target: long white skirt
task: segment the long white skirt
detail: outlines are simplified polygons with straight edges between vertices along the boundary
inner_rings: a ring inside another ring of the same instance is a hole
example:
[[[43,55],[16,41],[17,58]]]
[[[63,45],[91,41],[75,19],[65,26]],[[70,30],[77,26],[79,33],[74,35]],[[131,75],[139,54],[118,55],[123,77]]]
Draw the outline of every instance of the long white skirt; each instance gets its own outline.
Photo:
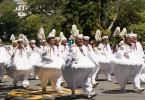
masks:
[[[5,73],[5,63],[10,60],[10,55],[8,55],[8,54],[4,47],[0,47],[0,79],[1,81]]]
[[[53,91],[61,90],[60,89],[60,83],[61,85],[60,81],[61,83],[62,74],[60,69],[49,68],[37,67],[35,69],[36,73],[39,78],[41,83],[41,87],[44,88],[48,87],[47,86],[48,80],[50,77],[51,84]]]
[[[103,71],[106,77],[109,78],[110,78],[110,73],[111,75],[113,68],[112,70],[112,66],[110,62],[110,57],[106,57],[105,55],[100,55],[98,58],[99,63],[100,67],[99,68],[98,73],[101,71]]]
[[[41,57],[43,58],[39,58],[36,64],[36,67],[51,68],[57,69],[61,69],[61,68],[64,63],[64,62],[63,58],[59,57],[53,58],[51,61],[50,59],[46,57]]]
[[[34,66],[35,66],[40,57],[41,57],[39,53],[35,52],[33,53],[31,53],[30,57],[29,55],[30,63]]]
[[[69,88],[71,89],[72,93],[76,94],[75,93],[75,89],[80,86],[82,86],[82,87],[85,92],[92,91],[92,89],[91,78],[94,72],[93,71],[95,67],[95,64],[94,63],[90,61],[91,60],[85,57],[83,57],[79,59],[78,62],[79,63],[75,63],[73,62],[69,64],[65,64],[62,68],[62,70],[63,76]]]
[[[16,84],[19,79],[22,83],[24,87],[25,85],[28,86],[29,84],[28,80],[27,80],[29,77],[31,73],[32,65],[29,60],[27,56],[27,53],[26,52],[22,52],[22,55],[19,55],[19,52],[16,52],[13,59],[12,59],[8,62],[6,64],[6,69],[7,73],[10,77],[14,79],[14,84]]]
[[[127,81],[129,80],[133,85],[135,88],[140,88],[140,74],[142,70],[143,66],[143,63],[139,61],[135,60],[125,59],[120,59],[114,58],[112,62],[114,66],[113,71],[117,81],[118,81],[119,85],[121,88],[121,89],[125,89]]]
[[[45,56],[44,58],[40,58],[36,64],[35,68],[36,72],[36,76],[37,74],[41,82],[41,86],[44,88],[48,87],[47,86],[48,80],[49,77],[51,81],[52,88],[55,92],[57,90],[59,91],[60,89],[60,87],[62,76],[61,70],[63,63],[64,65],[64,61],[61,57],[57,57],[51,61],[47,58]]]
[[[4,63],[0,63],[0,79],[1,81],[4,76],[6,71],[5,70],[5,64]]]

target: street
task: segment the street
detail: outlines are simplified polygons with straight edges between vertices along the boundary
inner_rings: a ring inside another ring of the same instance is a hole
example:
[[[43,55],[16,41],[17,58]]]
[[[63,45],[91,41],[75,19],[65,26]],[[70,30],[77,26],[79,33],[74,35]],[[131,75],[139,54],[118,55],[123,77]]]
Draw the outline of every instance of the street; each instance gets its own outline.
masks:
[[[70,94],[71,96],[71,92],[67,87],[66,85],[62,86],[63,91],[64,89],[64,94],[60,94],[52,91],[51,87],[52,86],[48,85],[47,90],[48,93],[46,94],[42,94],[41,91],[40,81],[38,80],[34,80],[32,75],[29,80],[30,84],[30,85],[28,89],[23,89],[19,81],[18,85],[18,89],[13,89],[13,85],[12,82],[13,80],[6,75],[5,76],[2,83],[0,84],[4,87],[3,88],[0,93],[0,100],[36,100],[71,100]],[[105,76],[103,74],[99,74],[99,85],[94,88],[93,87],[93,91],[97,92],[97,96],[94,97],[89,100],[144,100],[145,98],[145,91],[141,93],[137,93],[135,92],[133,87],[130,83],[126,85],[126,89],[127,91],[126,93],[122,93],[119,89],[119,86],[116,81],[114,76],[112,76],[112,82],[109,82],[105,80]],[[81,88],[78,88],[76,91],[76,99],[74,100],[88,100],[87,97],[83,92]],[[145,87],[145,84],[141,84],[142,87]],[[10,98],[12,99],[7,99]]]

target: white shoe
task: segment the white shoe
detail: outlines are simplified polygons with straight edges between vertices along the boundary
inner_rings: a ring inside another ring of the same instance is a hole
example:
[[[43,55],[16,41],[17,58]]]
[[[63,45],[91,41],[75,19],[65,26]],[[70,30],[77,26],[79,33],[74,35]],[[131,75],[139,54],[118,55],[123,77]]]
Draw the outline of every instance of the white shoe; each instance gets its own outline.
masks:
[[[35,78],[37,81],[39,79],[37,75]]]
[[[95,88],[99,83],[95,81],[96,82],[92,82],[93,88]]]
[[[145,89],[143,88],[138,88],[134,90],[138,93],[139,93],[144,91]]]
[[[62,94],[65,92],[62,90],[57,91]]]
[[[31,72],[30,77],[34,75],[32,74]]]
[[[112,80],[111,79],[107,79],[108,82],[112,82]]]
[[[88,95],[88,99],[89,99],[97,95],[97,93],[95,92],[89,92]]]

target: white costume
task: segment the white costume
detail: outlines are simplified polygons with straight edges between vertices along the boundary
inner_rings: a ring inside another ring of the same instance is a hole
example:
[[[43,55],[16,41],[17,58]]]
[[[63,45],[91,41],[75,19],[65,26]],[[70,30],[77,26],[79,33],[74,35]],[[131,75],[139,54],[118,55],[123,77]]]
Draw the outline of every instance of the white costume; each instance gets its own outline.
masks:
[[[99,73],[99,72],[103,71],[108,81],[112,80],[111,79],[111,76],[110,76],[112,72],[112,67],[110,61],[110,60],[112,56],[112,52],[109,44],[105,45],[107,44],[100,43],[98,47],[99,53],[97,51],[97,54],[100,66],[99,68],[98,75]]]
[[[10,60],[10,62],[6,64],[7,68],[6,66],[7,73],[10,77],[14,79],[14,85],[16,85],[18,81],[18,79],[21,81],[23,86],[25,87],[29,86],[29,83],[27,79],[28,79],[31,73],[32,66],[28,58],[27,52],[26,49],[22,48],[19,49],[18,47],[15,51],[14,56],[14,58]]]
[[[141,42],[136,41],[138,42],[134,43],[134,48],[133,48],[136,54],[139,58],[144,60],[144,54],[142,46],[140,43]],[[141,73],[141,77],[140,75],[141,82],[145,82],[145,64],[143,65],[144,67]]]
[[[40,49],[37,48],[37,46],[31,47],[29,46],[27,49],[28,54],[30,61],[33,66],[35,66],[37,61],[40,57],[41,52]]]
[[[5,73],[5,63],[10,60],[10,55],[9,55],[4,47],[4,45],[3,47],[0,43],[0,81],[2,81],[2,79]]]
[[[52,89],[55,91],[61,91],[60,86],[61,82],[60,81],[62,77],[61,68],[64,63],[64,61],[61,54],[61,50],[60,52],[59,49],[55,46],[48,46],[46,47],[45,45],[44,51],[41,58],[40,58],[36,64],[36,73],[38,76],[41,82],[41,84],[42,88],[46,88],[47,87],[48,79],[49,77],[51,81]]]
[[[70,50],[66,57],[66,62],[62,69],[63,76],[68,86],[71,90],[72,92],[72,96],[75,96],[75,89],[80,86],[82,87],[84,92],[91,93],[92,89],[92,87],[91,78],[94,72],[93,71],[95,67],[95,64],[87,57],[88,55],[87,48],[85,46],[79,47],[75,45],[70,49]]]
[[[88,50],[89,56],[88,56],[93,63],[94,61],[95,66],[96,66],[94,70],[94,72],[92,78],[92,84],[95,84],[96,80],[95,81],[96,75],[98,72],[98,70],[100,66],[98,61],[98,57],[97,56],[93,50],[91,45],[88,44],[88,46],[86,46],[87,50]]]
[[[112,59],[112,63],[114,66],[114,74],[116,78],[117,82],[118,80],[119,86],[120,86],[122,90],[124,90],[127,82],[129,80],[133,85],[135,89],[140,89],[140,74],[142,70],[143,62],[144,61],[140,59],[136,54],[132,48],[132,46],[127,45],[129,44],[125,44],[121,46],[118,50],[115,56],[115,57],[117,57]]]
[[[61,51],[62,55],[66,55],[68,53],[69,49],[68,45],[66,44],[67,45],[62,45],[61,43]]]

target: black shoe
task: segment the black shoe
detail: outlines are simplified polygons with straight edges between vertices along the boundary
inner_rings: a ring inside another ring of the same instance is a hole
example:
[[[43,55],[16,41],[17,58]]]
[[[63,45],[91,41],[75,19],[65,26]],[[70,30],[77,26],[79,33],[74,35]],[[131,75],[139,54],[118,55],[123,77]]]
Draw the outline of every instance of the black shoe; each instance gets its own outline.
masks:
[[[43,88],[42,90],[42,94],[47,94],[46,88]]]
[[[14,89],[17,89],[17,85],[14,85]]]

